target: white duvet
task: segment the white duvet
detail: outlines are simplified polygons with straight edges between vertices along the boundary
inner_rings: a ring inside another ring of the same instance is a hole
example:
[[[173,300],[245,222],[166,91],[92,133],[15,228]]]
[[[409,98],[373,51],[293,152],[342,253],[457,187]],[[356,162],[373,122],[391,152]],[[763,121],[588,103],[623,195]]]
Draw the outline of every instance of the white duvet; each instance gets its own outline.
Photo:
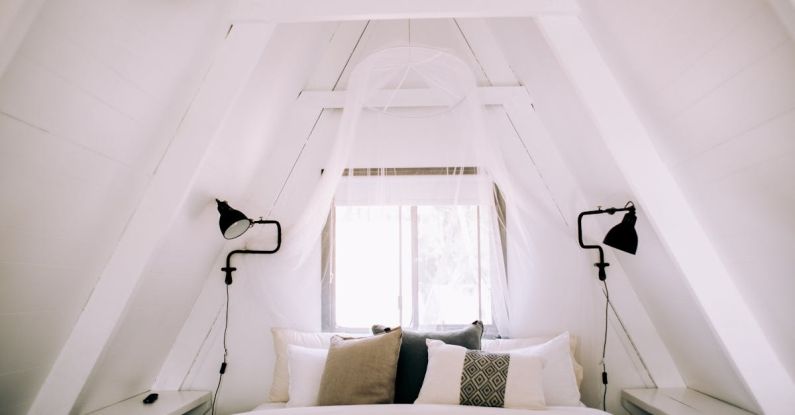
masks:
[[[467,406],[451,405],[419,404],[390,404],[386,405],[367,405],[333,406],[279,408],[269,407],[244,413],[248,415],[387,415],[443,415],[447,414],[464,415],[536,415],[540,414],[549,415],[602,415],[607,414],[599,410],[583,407],[549,407],[545,410],[526,410]]]

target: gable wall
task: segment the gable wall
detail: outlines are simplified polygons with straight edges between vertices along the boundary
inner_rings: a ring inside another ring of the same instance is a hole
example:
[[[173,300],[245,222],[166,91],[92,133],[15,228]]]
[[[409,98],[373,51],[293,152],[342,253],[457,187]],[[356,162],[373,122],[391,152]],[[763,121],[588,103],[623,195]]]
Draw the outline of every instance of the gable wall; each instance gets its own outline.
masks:
[[[218,405],[221,411],[242,411],[266,400],[274,363],[270,327],[287,327],[317,331],[320,326],[319,294],[320,290],[319,252],[314,252],[306,267],[286,275],[267,273],[269,263],[278,262],[281,256],[235,256],[236,282],[231,286],[232,298],[228,343],[230,347],[230,368],[225,375]],[[600,290],[586,274],[586,283],[580,284],[582,272],[555,270],[561,282],[540,278],[533,285],[517,277],[512,327],[518,336],[572,331],[580,337],[579,357],[586,368],[586,379],[583,388],[583,401],[593,406],[600,405],[601,393],[598,366],[601,348],[601,313],[593,311],[603,306]],[[269,217],[280,220],[288,233],[314,188],[335,133],[340,110],[327,110],[318,118],[287,117],[262,163],[263,170],[255,179],[260,185],[248,198],[244,212],[272,212]],[[157,386],[214,389],[218,379],[218,365],[222,356],[223,290],[220,271],[213,268],[158,378]],[[457,155],[449,150],[453,137],[449,130],[422,119],[407,123],[387,117],[376,140],[357,142],[355,156],[362,166],[371,165],[373,158],[383,164],[385,157],[398,165],[435,165]],[[344,91],[350,70],[369,53],[408,38],[408,21],[375,21],[368,23],[343,22],[335,33],[329,53],[334,55],[323,59],[307,83],[306,89],[327,90],[336,85]],[[607,350],[612,372],[607,408],[622,414],[618,396],[621,388],[647,386],[643,370],[636,361],[624,335],[614,326],[609,335],[612,347]],[[489,85],[480,64],[471,54],[454,21],[412,21],[413,42],[446,48],[469,62],[482,84]],[[494,137],[510,146],[510,170],[522,178],[523,189],[539,194],[551,210],[557,212],[533,166],[502,111],[497,110],[491,131]],[[553,253],[575,268],[590,261],[572,238],[563,251]],[[253,243],[257,237],[253,236],[248,240],[234,240],[225,250]],[[425,150],[418,155],[408,143],[416,140]],[[564,298],[570,303],[548,306],[551,300]],[[646,357],[670,362],[663,345],[663,356]],[[576,189],[555,189],[562,194],[577,193]],[[347,47],[334,44],[345,35]],[[570,299],[584,297],[586,301],[574,305]],[[653,333],[655,329],[648,323],[642,330]],[[632,291],[627,285],[616,292],[620,298],[622,290]],[[630,308],[634,314],[644,314],[642,309]],[[553,296],[545,295],[545,290],[559,292]],[[576,210],[565,211],[576,219]],[[434,141],[447,144],[429,146]],[[582,261],[569,261],[571,255]],[[302,111],[292,108],[293,115]]]
[[[10,196],[0,209],[5,218],[0,257],[0,347],[5,351],[0,362],[0,413],[24,413],[49,369],[160,158],[199,79],[210,48],[225,30],[214,22],[219,7],[208,2],[163,5],[72,1],[47,3],[15,59],[0,79],[0,144],[3,156],[2,191]],[[795,284],[786,274],[795,264],[787,254],[795,244],[794,191],[779,182],[795,174],[789,159],[795,150],[790,132],[795,130],[795,47],[771,9],[761,1],[637,3],[617,0],[586,6],[587,22],[658,136],[658,145],[707,227],[791,375],[794,371],[795,334],[786,330]],[[252,196],[240,182],[257,170],[254,166],[270,141],[257,142],[236,166],[234,147],[222,146],[186,206],[185,214],[173,227],[177,234],[164,241],[162,254],[153,259],[118,332],[89,383],[77,410],[82,412],[138,392],[149,385],[196,296],[207,267],[222,245],[216,241],[195,243],[212,237],[215,215],[211,198],[246,198],[237,207],[250,212],[266,210],[281,180],[255,175],[269,194]],[[675,282],[677,269],[664,257],[653,259],[661,275],[645,273],[642,258],[621,259],[628,272],[646,275],[633,281],[682,368],[690,368],[689,385],[753,409],[754,403],[720,353],[711,356],[712,363],[698,362],[687,344],[694,344],[709,353],[710,339],[689,342],[709,327],[689,301],[687,289],[667,291],[666,299],[659,298],[669,268]],[[443,25],[413,21],[412,35],[440,41],[446,47],[463,50],[449,21]],[[593,200],[610,202],[627,198],[623,185],[605,186],[580,167],[580,177]],[[240,125],[258,113],[238,112],[227,137],[265,137],[263,125]],[[408,38],[408,21],[393,21],[380,26],[380,37]],[[338,83],[343,87],[353,63],[380,45],[367,39]],[[695,316],[686,330],[671,323],[677,319],[667,298],[677,298],[679,316]],[[158,341],[141,349],[134,346],[148,335],[154,321]],[[569,154],[575,153],[577,136],[563,128],[553,132],[569,137]],[[600,167],[599,163],[574,156],[569,161]],[[215,356],[208,358],[207,373],[216,373]],[[470,60],[481,84],[487,82]],[[134,369],[131,362],[152,362]],[[165,321],[158,314],[174,311]],[[244,106],[257,105],[252,96]],[[287,90],[273,96],[288,98]]]

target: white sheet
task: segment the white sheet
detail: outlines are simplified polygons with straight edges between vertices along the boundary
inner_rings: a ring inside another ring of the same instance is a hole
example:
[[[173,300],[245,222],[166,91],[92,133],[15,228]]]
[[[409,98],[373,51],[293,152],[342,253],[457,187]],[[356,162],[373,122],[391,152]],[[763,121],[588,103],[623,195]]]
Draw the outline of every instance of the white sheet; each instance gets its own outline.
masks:
[[[551,415],[602,415],[607,414],[599,410],[583,407],[549,407],[545,410],[526,410],[480,407],[452,405],[412,404],[390,404],[388,405],[368,405],[332,406],[293,408],[280,408],[268,407],[245,413],[247,415],[384,415],[445,415],[449,414],[474,415],[534,415],[538,414]]]

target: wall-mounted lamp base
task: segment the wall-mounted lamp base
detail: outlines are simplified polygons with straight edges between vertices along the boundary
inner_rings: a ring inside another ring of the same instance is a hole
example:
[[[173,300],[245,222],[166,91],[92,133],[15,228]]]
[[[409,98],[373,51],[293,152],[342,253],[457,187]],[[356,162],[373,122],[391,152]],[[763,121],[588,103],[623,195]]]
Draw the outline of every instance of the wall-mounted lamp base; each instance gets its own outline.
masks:
[[[606,273],[605,268],[609,266],[611,264],[604,262],[598,262],[600,263],[595,263],[594,266],[598,268],[598,277],[600,281],[605,281],[606,279]]]

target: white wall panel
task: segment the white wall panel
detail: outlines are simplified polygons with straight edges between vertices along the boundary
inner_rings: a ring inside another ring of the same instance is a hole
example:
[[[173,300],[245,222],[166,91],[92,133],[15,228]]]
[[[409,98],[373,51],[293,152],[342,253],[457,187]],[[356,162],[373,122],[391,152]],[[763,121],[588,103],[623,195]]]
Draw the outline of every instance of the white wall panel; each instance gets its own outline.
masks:
[[[500,41],[513,70],[532,94],[538,114],[554,137],[559,150],[592,206],[614,206],[634,197],[599,136],[593,119],[577,98],[576,92],[547,46],[540,32],[525,20],[494,20],[490,26]],[[628,280],[640,299],[673,358],[681,375],[689,385],[705,385],[716,395],[743,405],[754,406],[753,402],[716,338],[711,334],[709,322],[693,297],[679,268],[672,259],[651,227],[643,207],[639,206],[638,216],[639,250],[636,256],[619,254],[617,259],[626,272]],[[610,218],[602,218],[605,230],[612,226]],[[523,43],[508,43],[510,39],[523,38]],[[625,4],[632,12],[639,3]],[[652,355],[643,359],[659,359]],[[660,19],[666,18],[661,10]]]
[[[0,276],[4,288],[0,293],[0,315],[10,315],[14,313],[20,313],[46,311],[55,313],[68,314],[67,321],[75,318],[85,299],[94,285],[81,279],[86,270],[38,264],[31,262],[8,262],[0,261]],[[8,342],[16,342],[12,337],[3,337]],[[53,356],[58,350],[52,352],[43,356]],[[65,297],[63,293],[74,293]],[[66,242],[57,241],[62,244]]]
[[[161,156],[197,81],[203,74],[196,71],[211,48],[208,35],[220,7],[211,1],[186,3],[95,2],[74,0],[45,3],[0,80],[0,188],[5,196],[0,211],[4,220],[0,228],[0,283],[3,357],[16,358],[0,371],[0,413],[26,413],[90,293],[98,275],[114,249],[119,236]],[[216,37],[222,38],[225,29],[217,25]]]
[[[672,157],[671,162],[675,163],[697,155],[760,126],[775,117],[795,108],[795,81],[788,79],[795,71],[795,49],[791,42],[781,44],[753,65],[728,80],[719,87],[706,93],[691,107],[680,108],[679,112],[670,119],[661,121],[664,126],[659,133],[664,145],[671,148]]]
[[[0,87],[0,111],[45,130],[52,134],[97,152],[107,157],[128,165],[139,150],[136,145],[138,138],[142,136],[143,131],[133,119],[106,104],[24,57],[19,55],[8,67]]]
[[[49,372],[49,365],[45,364],[28,368],[23,370],[0,374],[0,409],[4,414],[25,414],[28,408],[35,397],[37,391]]]
[[[795,107],[795,45],[780,17],[766,1],[706,1],[681,3],[681,14],[691,17],[677,20],[676,26],[638,25],[636,11],[649,16],[672,9],[670,1],[640,2],[615,0],[584,4],[586,21],[596,39],[653,132],[655,144],[672,170],[719,253],[790,376],[795,376],[795,335],[790,328],[795,306],[791,300],[795,287],[792,277],[795,259],[790,253],[795,240],[795,222],[791,213],[795,208],[795,187],[788,185],[795,176],[795,165],[791,162],[793,154],[793,111]],[[717,394],[707,382],[697,386],[708,393]],[[668,51],[656,57],[657,50]],[[652,37],[660,43],[650,44]]]
[[[717,88],[730,79],[751,66],[774,49],[789,41],[786,31],[778,24],[772,11],[763,7],[755,11],[747,18],[742,20],[731,33],[726,34],[726,37],[707,50],[676,76],[669,76],[667,83],[661,85],[656,91],[658,97],[652,105],[655,105],[654,110],[662,118],[669,118],[696,104],[706,93]]]
[[[77,406],[77,412],[89,411],[123,398],[129,390],[143,391],[152,386],[160,372],[165,372],[158,387],[214,389],[220,357],[214,345],[200,351],[207,354],[207,364],[213,374],[192,384],[183,383],[193,359],[207,340],[207,331],[200,332],[187,346],[177,338],[194,308],[209,307],[211,316],[200,325],[207,330],[214,324],[217,295],[224,293],[219,261],[223,259],[230,247],[245,243],[244,239],[226,243],[219,232],[215,197],[228,200],[231,205],[253,216],[265,214],[253,209],[247,198],[262,199],[261,185],[270,179],[258,175],[272,139],[285,135],[275,125],[290,108],[289,102],[296,97],[323,49],[327,45],[336,24],[290,24],[276,28],[246,86],[227,117],[202,169],[175,221],[149,261],[118,329],[83,391]],[[246,380],[259,365],[261,350],[235,353],[240,356],[230,368],[229,379],[244,375]],[[241,387],[236,400],[224,400],[221,410],[225,412],[251,405],[251,388]],[[270,334],[258,329],[236,334],[245,338],[252,335],[255,340],[242,340],[253,349],[262,343],[259,339]],[[237,282],[232,288],[233,296],[248,288]],[[209,303],[200,294],[209,289],[215,295]],[[186,358],[189,365],[182,372],[171,368],[179,365]],[[245,323],[247,314],[235,317]],[[262,258],[253,257],[254,263]]]

